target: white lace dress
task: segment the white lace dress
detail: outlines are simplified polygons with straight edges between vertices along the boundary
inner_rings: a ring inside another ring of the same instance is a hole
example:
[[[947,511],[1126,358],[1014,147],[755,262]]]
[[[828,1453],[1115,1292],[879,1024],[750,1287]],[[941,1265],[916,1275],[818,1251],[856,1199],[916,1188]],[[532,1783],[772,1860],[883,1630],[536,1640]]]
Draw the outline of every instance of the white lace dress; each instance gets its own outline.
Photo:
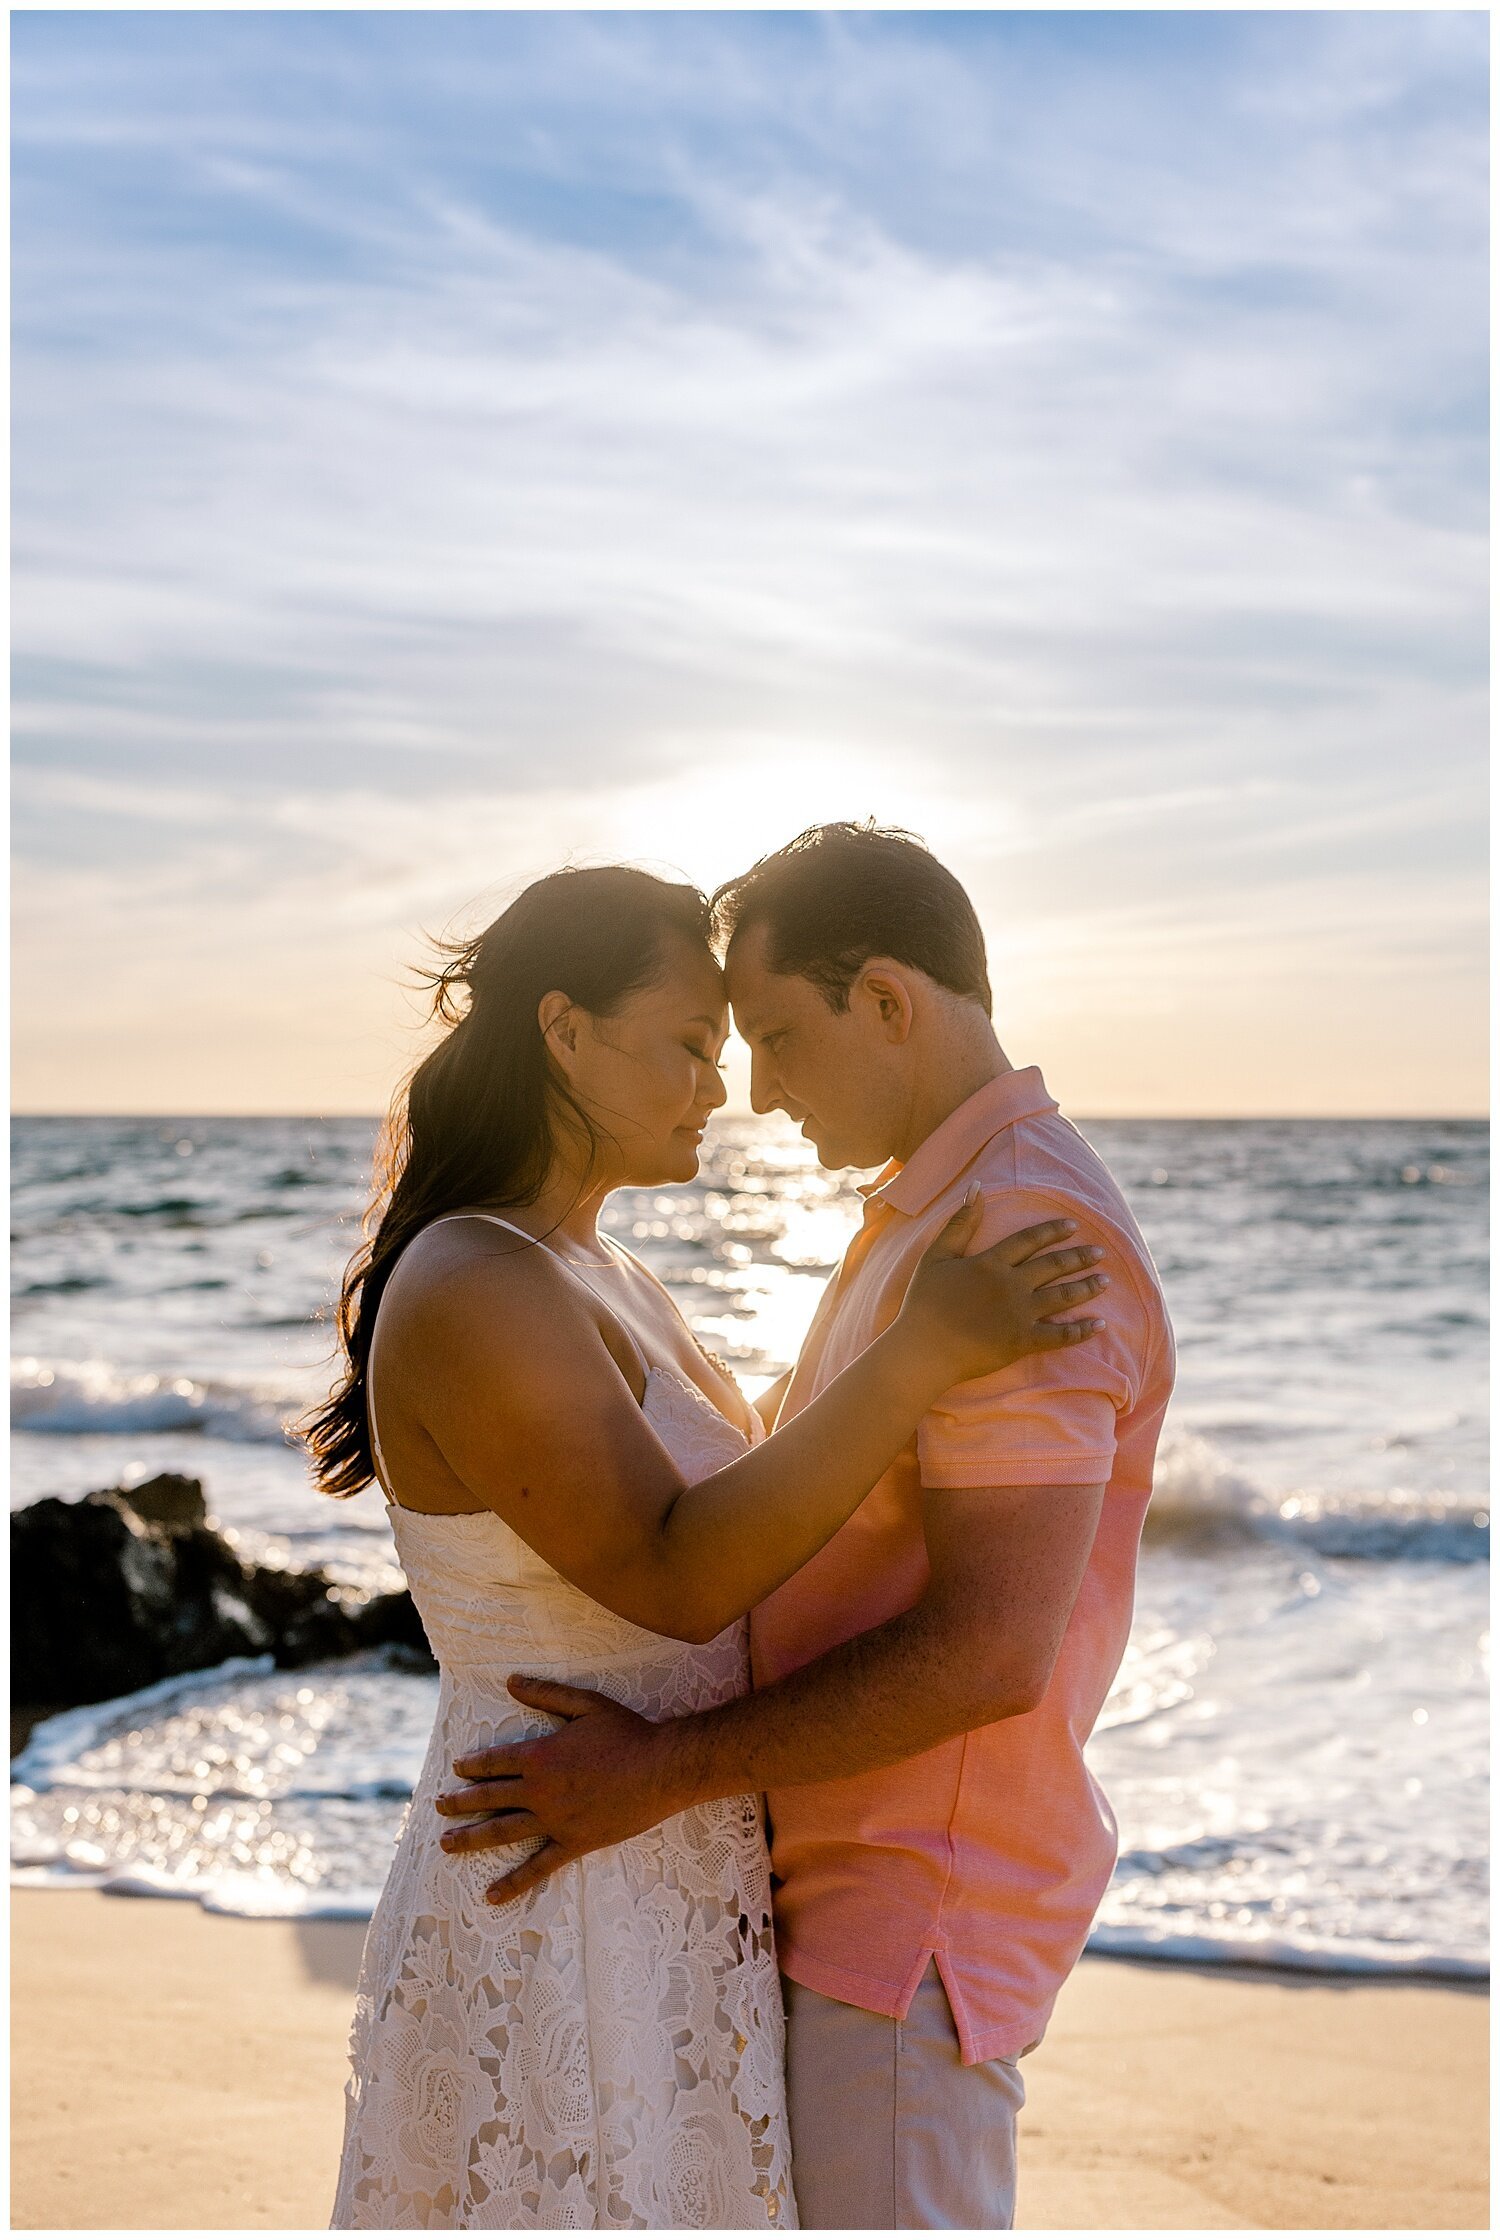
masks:
[[[446,1516],[391,1509],[400,1558],[442,1673],[434,1736],[366,1942],[352,2036],[345,2137],[332,2229],[790,2229],[796,2226],[783,2081],[783,2017],[771,1926],[769,1871],[758,1798],[747,1796],[697,1806],[643,1835],[569,1865],[509,1907],[486,1905],[483,1890],[531,1845],[468,1857],[445,1854],[433,1801],[458,1755],[497,1740],[549,1731],[553,1723],[508,1697],[506,1675],[521,1670],[603,1690],[654,1719],[692,1712],[735,1696],[749,1684],[743,1622],[701,1647],[653,1635],[618,1618],[563,1580],[494,1513]],[[643,1407],[688,1480],[703,1478],[744,1449],[744,1437],[698,1389],[665,1368],[649,1370]]]

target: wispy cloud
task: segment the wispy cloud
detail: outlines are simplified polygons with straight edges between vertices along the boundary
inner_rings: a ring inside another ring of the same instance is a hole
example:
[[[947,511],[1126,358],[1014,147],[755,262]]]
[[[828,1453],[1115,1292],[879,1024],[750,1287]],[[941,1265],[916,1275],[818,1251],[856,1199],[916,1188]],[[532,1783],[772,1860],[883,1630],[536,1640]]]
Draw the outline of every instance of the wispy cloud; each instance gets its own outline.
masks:
[[[104,1008],[153,1039],[165,1102],[376,1102],[390,1070],[390,978],[418,929],[569,854],[659,856],[708,881],[815,815],[873,813],[917,824],[972,884],[1013,977],[1017,1022],[1096,1110],[1112,1101],[1135,1021],[1177,1019],[1150,1048],[1164,1108],[1251,1097],[1370,1106],[1406,1094],[1391,1049],[1339,1034],[1375,921],[1443,978],[1420,1012],[1448,1037],[1426,1102],[1471,1102],[1484,662],[1484,22],[1464,15],[894,16],[192,15],[22,16],[15,31],[16,642],[22,1095],[31,1104],[138,1095],[89,1051],[96,1018],[26,963],[67,938]],[[1328,1014],[1329,1061],[1277,1060],[1274,1092],[1232,1052],[1278,1006]],[[216,954],[238,960],[220,1033],[184,1029],[176,1010]],[[318,1064],[313,1001],[373,1036],[370,1066]],[[1226,1041],[1213,1087],[1199,1088],[1204,1032]],[[1232,1017],[1206,1025],[1205,956]]]

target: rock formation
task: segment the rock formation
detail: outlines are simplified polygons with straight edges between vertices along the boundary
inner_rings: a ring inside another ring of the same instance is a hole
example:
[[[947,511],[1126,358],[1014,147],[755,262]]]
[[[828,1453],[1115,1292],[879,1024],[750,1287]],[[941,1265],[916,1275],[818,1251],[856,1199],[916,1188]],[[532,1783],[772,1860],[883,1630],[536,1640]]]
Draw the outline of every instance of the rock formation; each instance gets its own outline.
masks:
[[[322,1570],[293,1571],[245,1563],[207,1522],[201,1484],[169,1475],[139,1487],[91,1493],[81,1501],[43,1500],[12,1515],[12,1701],[60,1706],[101,1700],[238,1655],[270,1654],[286,1668],[383,1644],[398,1644],[431,1661],[411,1598],[404,1592],[363,1599],[332,1582]]]

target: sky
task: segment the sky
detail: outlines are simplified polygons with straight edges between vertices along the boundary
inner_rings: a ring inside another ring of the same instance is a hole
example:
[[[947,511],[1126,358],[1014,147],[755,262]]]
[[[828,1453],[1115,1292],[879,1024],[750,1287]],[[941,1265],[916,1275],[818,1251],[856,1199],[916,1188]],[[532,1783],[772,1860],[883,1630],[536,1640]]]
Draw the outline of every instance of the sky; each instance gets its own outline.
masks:
[[[564,861],[636,860],[710,886],[813,821],[866,815],[919,832],[967,884],[987,930],[1001,1042],[1079,1115],[1474,1113],[1483,1109],[1486,594],[1486,19],[1481,13],[19,13],[13,15],[14,1090],[23,1112],[376,1112],[423,1044],[411,974],[433,935],[477,928],[530,879]]]

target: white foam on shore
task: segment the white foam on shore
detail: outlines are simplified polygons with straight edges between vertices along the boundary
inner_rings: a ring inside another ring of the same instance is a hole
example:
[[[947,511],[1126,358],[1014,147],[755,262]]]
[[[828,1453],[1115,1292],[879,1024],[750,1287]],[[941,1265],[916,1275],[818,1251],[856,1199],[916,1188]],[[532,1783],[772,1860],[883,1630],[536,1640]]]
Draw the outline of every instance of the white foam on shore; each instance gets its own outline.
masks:
[[[246,1919],[367,1921],[372,1917],[380,1889],[362,1888],[334,1893],[304,1890],[281,1881],[249,1875],[219,1875],[187,1880],[147,1868],[111,1870],[59,1862],[12,1866],[11,1887],[65,1891],[95,1890],[111,1896],[194,1901],[208,1913]]]
[[[177,1675],[105,1703],[86,1704],[57,1714],[35,1725],[22,1752],[11,1763],[12,1784],[40,1791],[65,1783],[70,1786],[93,1785],[95,1771],[82,1761],[121,1716],[130,1730],[145,1728],[175,1707],[201,1702],[207,1681],[232,1688],[251,1679],[265,1678],[275,1670],[274,1657],[267,1655],[255,1658],[233,1658],[208,1671]]]
[[[1176,1932],[1154,1932],[1099,1923],[1092,1932],[1085,1949],[1096,1956],[1143,1959],[1194,1966],[1255,1967],[1339,1976],[1416,1977],[1458,1982],[1489,1981],[1488,1959],[1443,1953],[1419,1942],[1401,1946],[1358,1940],[1308,1938],[1302,1941],[1272,1936],[1214,1936]]]
[[[1398,1947],[1366,1941],[1262,1936],[1212,1936],[1179,1932],[1153,1932],[1101,1923],[1092,1932],[1084,1950],[1095,1957],[1142,1960],[1189,1967],[1252,1967],[1337,1978],[1414,1979],[1459,1983],[1488,1982],[1488,1960],[1444,1953],[1417,1942]],[[362,1922],[370,1920],[381,1892],[375,1887],[319,1892],[254,1875],[230,1874],[184,1879],[146,1868],[113,1871],[60,1861],[12,1866],[11,1887],[63,1891],[95,1890],[113,1896],[194,1901],[208,1913],[241,1919]]]

